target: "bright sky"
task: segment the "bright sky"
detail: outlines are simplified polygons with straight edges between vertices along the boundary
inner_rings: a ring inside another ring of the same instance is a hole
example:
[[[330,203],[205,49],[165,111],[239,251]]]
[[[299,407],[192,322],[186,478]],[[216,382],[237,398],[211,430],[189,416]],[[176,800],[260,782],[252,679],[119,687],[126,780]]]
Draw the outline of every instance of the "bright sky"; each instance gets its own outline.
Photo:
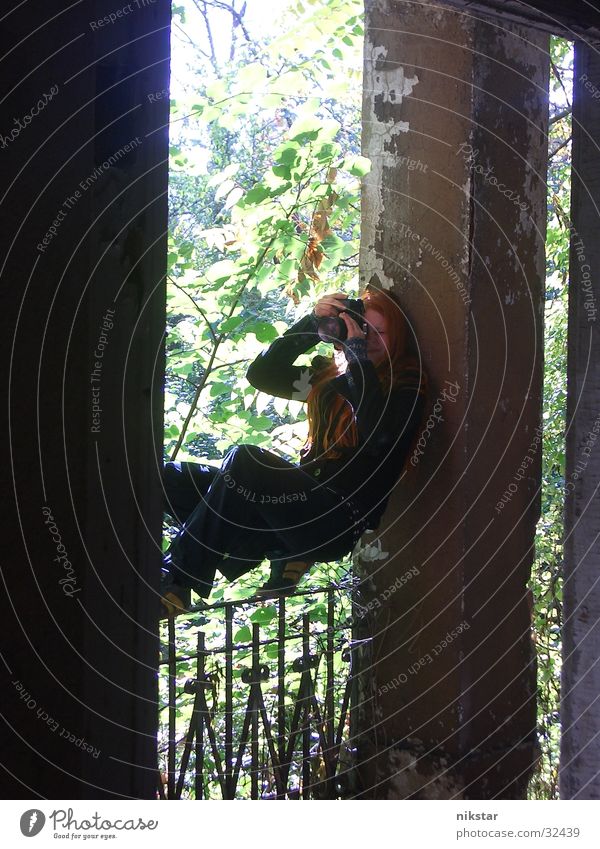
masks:
[[[208,54],[209,48],[206,26],[202,15],[192,0],[175,0],[174,5],[185,7],[185,23],[181,25],[179,17],[174,17],[171,32],[171,80],[170,91],[172,99],[183,101],[194,89],[194,64],[197,60],[197,50],[191,41]],[[269,0],[268,5],[271,14],[265,16],[266,0],[246,0],[246,10],[243,18],[245,26],[251,37],[259,31],[262,36],[277,32],[276,23],[277,13],[284,10],[288,4],[288,0]],[[195,165],[199,171],[205,172],[209,153],[193,141],[202,139],[202,130],[195,131],[191,125],[185,128],[185,137],[181,137],[181,124],[174,121],[171,125],[171,140],[185,147],[185,152],[191,165]],[[229,53],[231,38],[231,14],[211,7],[209,14],[213,42],[218,61],[225,64]],[[236,9],[242,7],[242,0],[235,0]],[[202,57],[206,66],[210,68],[209,60]],[[244,38],[239,30],[238,43]]]
[[[171,45],[171,91],[173,97],[182,96],[186,86],[191,84],[191,76],[189,66],[193,61],[194,51],[190,45],[188,38],[199,44],[202,49],[208,52],[207,32],[203,18],[192,0],[175,0],[174,5],[185,7],[185,24],[181,26],[173,21]],[[246,0],[246,11],[243,18],[245,25],[251,36],[258,31],[263,36],[276,32],[276,12],[283,9],[288,5],[287,0]],[[218,9],[211,9],[209,13],[215,51],[220,61],[225,61],[228,55],[231,37],[231,15]],[[268,6],[270,14],[265,16],[265,6]],[[236,0],[236,7],[242,7],[240,0]],[[244,39],[240,33],[239,40]]]

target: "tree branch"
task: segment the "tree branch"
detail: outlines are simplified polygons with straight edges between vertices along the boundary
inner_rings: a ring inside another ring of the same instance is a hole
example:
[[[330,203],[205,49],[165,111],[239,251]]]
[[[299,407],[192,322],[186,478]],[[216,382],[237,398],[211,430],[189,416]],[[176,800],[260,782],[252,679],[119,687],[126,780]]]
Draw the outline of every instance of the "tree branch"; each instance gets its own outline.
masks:
[[[246,10],[246,4],[245,2],[239,11],[235,9],[235,3],[230,4],[222,1],[223,0],[205,0],[204,4],[231,14],[235,26],[239,26],[248,44],[253,45],[252,40],[245,25],[243,20]]]
[[[169,281],[181,292],[191,301],[194,306],[200,313],[204,319],[206,323],[214,343],[216,341],[217,337],[208,319],[206,314],[202,308],[197,304],[192,296],[182,287],[169,275]]]
[[[572,108],[568,108],[553,116],[549,121],[549,125],[552,125],[563,119],[563,118],[572,113]]]
[[[202,16],[204,20],[210,51],[210,59],[214,72],[218,77],[220,74],[220,70],[215,51],[213,37],[207,9],[207,3],[203,0],[193,0],[195,6]]]
[[[568,145],[572,138],[572,133],[568,138],[561,143],[549,154],[548,161],[550,161],[560,150]]]
[[[171,461],[174,461],[183,443],[189,425],[197,407],[201,393],[213,369],[213,366],[219,346],[228,335],[225,333],[221,333],[215,339],[208,363],[207,363],[203,377],[198,385],[188,413],[183,424],[178,439],[171,456]],[[273,235],[263,249],[257,259],[253,266],[248,272],[233,301],[228,312],[225,317],[225,321],[232,316],[248,284],[262,264],[266,256],[272,245],[276,240],[277,236]]]
[[[565,95],[565,98],[570,109],[571,108],[571,104],[569,100],[567,91],[562,80],[562,77],[559,70],[551,58],[550,59],[550,65]]]
[[[180,25],[175,22],[173,22],[174,27],[182,34],[192,47],[197,48],[197,46],[190,37]]]

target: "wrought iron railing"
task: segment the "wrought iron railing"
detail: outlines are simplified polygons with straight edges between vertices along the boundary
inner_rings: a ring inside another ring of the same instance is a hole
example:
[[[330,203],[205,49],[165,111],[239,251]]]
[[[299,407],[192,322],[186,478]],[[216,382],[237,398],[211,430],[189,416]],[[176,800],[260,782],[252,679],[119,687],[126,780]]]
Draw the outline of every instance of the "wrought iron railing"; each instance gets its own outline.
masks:
[[[332,587],[296,594],[291,601],[261,602],[251,599],[216,603],[186,619],[168,620],[166,655],[163,661],[162,764],[159,768],[159,794],[161,798],[331,799],[346,795],[350,755],[347,744],[353,656],[350,627],[350,602],[347,592]],[[306,604],[298,611],[301,595]]]

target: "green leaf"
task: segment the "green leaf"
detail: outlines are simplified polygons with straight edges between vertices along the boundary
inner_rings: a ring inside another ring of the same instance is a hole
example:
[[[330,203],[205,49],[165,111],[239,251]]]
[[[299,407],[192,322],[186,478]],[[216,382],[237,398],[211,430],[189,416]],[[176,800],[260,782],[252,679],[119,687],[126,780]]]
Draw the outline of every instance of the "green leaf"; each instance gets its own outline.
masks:
[[[362,156],[356,156],[346,159],[344,162],[344,169],[354,176],[362,177],[371,171],[371,164],[370,160]]]
[[[203,111],[202,116],[202,121],[208,124],[213,121],[217,119],[222,115],[222,111],[219,107],[211,106],[206,106]]]
[[[256,283],[256,287],[262,296],[265,297],[266,295],[274,290],[279,289],[280,285],[271,273],[261,280],[257,279]]]
[[[257,610],[250,616],[250,620],[255,623],[262,625],[267,625],[276,617],[277,611],[275,606],[268,606]]]
[[[227,179],[221,183],[215,193],[215,199],[219,200],[226,196],[236,185],[235,180]]]
[[[277,329],[272,324],[262,321],[253,324],[248,327],[248,331],[254,333],[258,341],[262,343],[267,343],[272,341],[279,336]]]
[[[315,116],[308,116],[297,119],[292,125],[289,131],[289,137],[291,141],[298,140],[305,141],[317,139],[319,135],[323,130],[323,120]]]
[[[191,241],[183,241],[179,246],[179,254],[187,259],[190,258],[194,250],[194,243]]]
[[[257,430],[262,431],[271,426],[272,422],[271,419],[266,416],[252,416],[249,421],[250,425]]]
[[[252,64],[247,65],[239,70],[236,78],[236,82],[240,88],[242,87],[251,90],[264,84],[267,79],[267,69],[257,62]]]
[[[224,99],[227,93],[227,89],[225,80],[219,79],[209,84],[206,88],[206,93],[209,98],[218,101]]]
[[[258,204],[267,198],[270,194],[269,190],[262,184],[258,184],[248,191],[243,197],[240,202],[240,204],[245,206]]]
[[[221,382],[211,384],[210,393],[209,393],[211,397],[216,397],[220,395],[226,394],[230,395],[232,390],[231,386]]]
[[[193,362],[185,362],[177,364],[171,367],[171,370],[176,374],[187,376],[192,370],[193,366]]]
[[[286,165],[277,165],[272,167],[272,173],[276,176],[286,181],[290,181],[292,172],[290,167]]]
[[[217,283],[227,280],[235,274],[237,268],[236,263],[231,260],[222,260],[213,264],[206,272],[206,278],[211,282]]]
[[[276,108],[280,106],[285,99],[283,95],[277,94],[267,94],[263,96],[260,102],[264,108]]]
[[[252,633],[250,627],[246,626],[243,626],[236,632],[233,638],[235,643],[246,643],[251,642],[252,638]]]
[[[298,156],[299,148],[298,144],[288,143],[275,152],[274,157],[275,160],[283,164],[293,165]]]
[[[325,604],[317,604],[310,612],[310,622],[319,622],[323,624],[327,624],[328,620],[328,613],[327,608]]]
[[[236,329],[244,320],[242,316],[231,316],[219,325],[219,333],[227,333]]]
[[[239,186],[235,186],[229,193],[225,201],[224,208],[229,209],[236,205],[240,201],[244,195],[244,190]]]
[[[234,176],[238,171],[240,167],[240,163],[232,163],[220,171],[219,171],[210,178],[207,185],[211,187],[218,186],[218,185]]]
[[[298,269],[298,263],[293,259],[287,259],[279,264],[278,271],[278,276],[283,279],[287,279],[291,276],[295,275]]]

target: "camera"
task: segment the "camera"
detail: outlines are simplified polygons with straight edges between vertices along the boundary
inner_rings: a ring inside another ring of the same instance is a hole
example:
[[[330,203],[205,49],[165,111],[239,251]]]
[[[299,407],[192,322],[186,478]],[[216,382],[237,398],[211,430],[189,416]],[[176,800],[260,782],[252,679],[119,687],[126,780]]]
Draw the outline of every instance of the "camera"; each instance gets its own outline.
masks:
[[[318,334],[321,340],[328,343],[343,342],[347,339],[347,329],[343,319],[337,317],[322,317],[318,319]],[[347,298],[340,302],[341,307],[341,311],[347,311],[351,316],[361,327],[366,332],[367,325],[364,318],[365,308],[363,300]]]

